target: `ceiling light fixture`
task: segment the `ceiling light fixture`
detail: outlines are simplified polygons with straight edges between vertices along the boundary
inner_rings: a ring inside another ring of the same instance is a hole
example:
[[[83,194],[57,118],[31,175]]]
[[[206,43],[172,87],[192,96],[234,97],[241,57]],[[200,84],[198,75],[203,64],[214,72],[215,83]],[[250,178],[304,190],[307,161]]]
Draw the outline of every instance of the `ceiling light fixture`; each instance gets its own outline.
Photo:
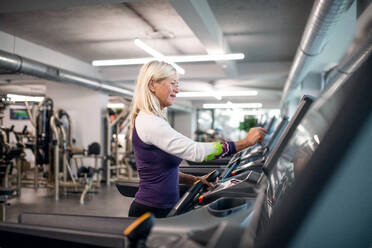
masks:
[[[203,104],[203,108],[208,109],[226,108],[262,108],[262,103],[226,103],[224,104]]]
[[[159,60],[162,61],[166,62],[170,64],[181,74],[185,74],[185,70],[173,62],[167,59],[167,57],[162,54],[149,46],[139,39],[135,39],[134,41],[135,45],[136,45],[142,49],[149,54],[153,56]]]
[[[198,55],[178,56],[168,56],[167,58],[172,61],[175,62],[181,63],[186,62],[196,62],[213,61],[232,60],[240,60],[245,58],[243,57],[245,57],[243,53],[234,53],[232,54],[216,54],[202,55]]]
[[[135,44],[148,53],[156,58],[165,61],[169,63],[174,63],[197,62],[214,61],[231,60],[240,60],[245,58],[244,53],[220,54],[197,55],[179,56],[165,56],[147,45],[139,39],[135,39]],[[151,57],[146,58],[123,59],[103,60],[96,60],[92,61],[92,66],[110,66],[129,65],[133,65],[144,64],[155,59]]]
[[[155,59],[152,57],[148,57],[146,58],[127,59],[123,59],[105,60],[96,60],[92,61],[92,65],[95,66],[112,66],[129,65],[135,65],[146,64],[146,63],[151,61]]]
[[[218,100],[222,100],[222,98],[221,94],[218,93],[220,92],[215,91],[211,91],[212,95]]]
[[[26,102],[24,101],[33,102],[41,102],[44,98],[45,97],[31,96],[21,95],[11,94],[7,94],[7,98],[8,98],[13,102]]]
[[[193,92],[179,92],[177,95],[177,97],[185,98],[202,97],[216,97],[217,99],[216,95],[220,96],[219,97],[238,96],[255,96],[259,93],[256,91],[251,90],[249,91],[217,91]]]
[[[108,102],[107,107],[113,109],[123,108],[126,106],[122,103],[109,103]]]

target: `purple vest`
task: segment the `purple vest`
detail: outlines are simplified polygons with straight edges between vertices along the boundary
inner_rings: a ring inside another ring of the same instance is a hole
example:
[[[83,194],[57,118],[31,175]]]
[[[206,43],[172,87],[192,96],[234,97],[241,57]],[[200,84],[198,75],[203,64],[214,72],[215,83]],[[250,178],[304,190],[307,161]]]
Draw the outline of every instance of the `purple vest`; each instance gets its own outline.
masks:
[[[141,204],[152,207],[161,208],[171,208],[179,201],[179,184],[178,167],[182,160],[183,159],[165,152],[153,145],[145,144],[139,137],[134,126],[132,137],[132,141],[137,168],[140,178],[139,189],[135,196],[135,201]]]

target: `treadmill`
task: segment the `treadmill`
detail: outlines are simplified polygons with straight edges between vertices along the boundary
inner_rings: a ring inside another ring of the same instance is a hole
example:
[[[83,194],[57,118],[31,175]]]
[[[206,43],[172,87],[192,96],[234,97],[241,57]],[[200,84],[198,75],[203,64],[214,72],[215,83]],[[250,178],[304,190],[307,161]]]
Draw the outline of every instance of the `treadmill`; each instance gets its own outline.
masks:
[[[370,188],[372,171],[370,151],[372,136],[372,100],[370,96],[372,90],[370,65],[372,64],[372,56],[349,78],[343,78],[339,80],[317,100],[297,127],[285,146],[279,149],[267,160],[263,168],[261,188],[253,206],[249,222],[238,225],[226,221],[208,229],[190,231],[173,243],[169,242],[165,247],[206,247],[210,248],[227,247],[235,248],[288,247],[323,247],[369,247],[372,242],[370,229],[372,218],[370,207],[372,203],[372,194],[362,193]],[[149,246],[155,243],[151,238],[160,235],[155,226],[147,241]],[[354,97],[350,99],[350,91]]]
[[[242,197],[246,196],[255,197],[257,196],[257,188],[263,178],[263,172],[262,174],[263,167],[268,166],[267,164],[277,158],[276,154],[280,154],[288,142],[289,138],[293,135],[297,127],[309,109],[314,100],[310,97],[304,96],[300,99],[299,105],[290,122],[282,130],[282,134],[278,138],[278,142],[276,142],[274,147],[263,164],[260,163],[259,170],[255,170],[249,168],[244,172],[238,175],[232,175],[230,172],[235,168],[244,167],[245,160],[243,160],[242,165],[237,157],[237,161],[229,165],[229,166],[221,178],[220,183],[216,188],[203,194],[200,203],[207,204],[216,200],[222,197]]]
[[[273,135],[270,143],[260,151],[258,149],[252,153],[245,150],[243,150],[238,159],[234,162],[228,165],[228,166],[222,174],[221,179],[223,181],[231,179],[232,177],[251,170],[254,170],[261,173],[262,167],[266,161],[266,157],[270,157],[271,153],[281,152],[281,148],[287,142],[287,138],[290,137],[306,113],[310,106],[313,101],[312,97],[304,95],[299,102],[299,106],[288,124],[285,119],[281,122],[276,131],[276,135]],[[258,154],[261,154],[261,159],[256,159],[259,157]]]
[[[372,244],[371,227],[372,216],[371,214],[372,194],[365,193],[371,186],[372,160],[370,154],[372,135],[372,100],[370,96],[372,90],[370,65],[372,64],[372,56],[350,77],[341,78],[314,103],[284,147],[276,150],[275,154],[268,159],[263,168],[263,173],[258,196],[253,202],[252,211],[248,222],[243,222],[238,225],[222,219],[219,225],[204,229],[194,229],[180,236],[177,231],[172,231],[173,226],[163,230],[158,226],[166,222],[170,225],[170,219],[158,220],[147,240],[148,247],[157,247],[157,243],[164,247],[175,247],[179,248],[196,247],[218,248],[223,247],[239,248],[284,247],[319,247],[368,247]],[[350,92],[355,97],[350,99]]]
[[[372,61],[370,58],[349,77],[339,80],[317,100],[304,119],[297,127],[293,136],[282,149],[275,149],[279,154],[270,155],[263,168],[263,177],[259,184],[258,198],[246,198],[246,204],[241,202],[237,206],[215,202],[217,206],[224,207],[219,212],[220,216],[209,217],[212,204],[179,216],[157,220],[146,242],[148,247],[206,247],[210,248],[225,247],[304,247],[311,241],[317,247],[368,247],[371,241],[370,230],[371,216],[369,211],[372,201],[372,195],[360,193],[370,188],[371,160],[369,155],[372,130],[372,104],[370,94],[372,90],[370,65]],[[81,216],[80,220],[69,219],[68,226],[58,222],[63,218],[50,218],[48,222],[42,222],[43,214],[33,218],[30,213],[28,221],[25,214],[20,216],[20,223],[0,223],[1,247],[12,247],[35,242],[39,245],[51,245],[55,247],[126,247],[129,241],[121,234],[128,224],[124,221],[132,218],[114,218],[112,223],[107,218],[101,222],[97,222],[98,217]],[[191,218],[195,211],[204,211],[205,217],[201,214]],[[338,236],[347,233],[347,239]],[[242,205],[240,209],[232,211]]]

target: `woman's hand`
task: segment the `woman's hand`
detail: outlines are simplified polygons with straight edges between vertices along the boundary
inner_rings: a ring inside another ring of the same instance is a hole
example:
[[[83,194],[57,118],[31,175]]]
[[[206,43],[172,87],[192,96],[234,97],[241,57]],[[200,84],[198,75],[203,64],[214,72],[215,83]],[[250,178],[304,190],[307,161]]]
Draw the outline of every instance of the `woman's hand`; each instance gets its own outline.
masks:
[[[210,182],[206,180],[206,178],[209,174],[205,175],[201,177],[198,177],[198,179],[200,179],[206,186],[207,184],[207,189],[210,190],[211,190],[216,187],[216,186],[218,182],[218,178],[215,178],[217,179],[213,182]]]
[[[255,145],[257,143],[262,143],[264,136],[267,132],[267,130],[263,128],[259,127],[255,127],[250,129],[246,137],[242,140],[235,142],[236,151],[238,152],[239,151],[247,147]]]

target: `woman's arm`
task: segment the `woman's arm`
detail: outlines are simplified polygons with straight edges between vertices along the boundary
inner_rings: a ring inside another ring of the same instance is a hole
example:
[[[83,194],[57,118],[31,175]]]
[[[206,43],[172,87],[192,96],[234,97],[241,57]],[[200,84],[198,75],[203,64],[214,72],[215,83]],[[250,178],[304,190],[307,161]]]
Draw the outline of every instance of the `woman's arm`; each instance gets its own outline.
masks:
[[[192,175],[181,173],[183,172],[179,172],[179,183],[182,184],[192,184],[198,180],[201,178]]]
[[[262,128],[251,128],[246,137],[240,141],[232,142],[213,142],[207,143],[194,141],[176,131],[164,120],[156,116],[140,112],[135,121],[135,128],[140,139],[145,143],[150,145],[154,145],[164,151],[171,154],[186,160],[198,162],[207,161],[223,157],[227,155],[232,154],[245,148],[253,145],[262,140],[266,130]]]
[[[218,180],[217,178],[215,182],[210,182],[205,179],[205,177],[209,175],[209,172],[208,174],[201,177],[197,177],[189,174],[185,174],[181,172],[179,172],[179,183],[182,184],[193,184],[197,181],[200,180],[205,184],[208,186],[208,190],[212,189],[213,188],[217,185]]]

